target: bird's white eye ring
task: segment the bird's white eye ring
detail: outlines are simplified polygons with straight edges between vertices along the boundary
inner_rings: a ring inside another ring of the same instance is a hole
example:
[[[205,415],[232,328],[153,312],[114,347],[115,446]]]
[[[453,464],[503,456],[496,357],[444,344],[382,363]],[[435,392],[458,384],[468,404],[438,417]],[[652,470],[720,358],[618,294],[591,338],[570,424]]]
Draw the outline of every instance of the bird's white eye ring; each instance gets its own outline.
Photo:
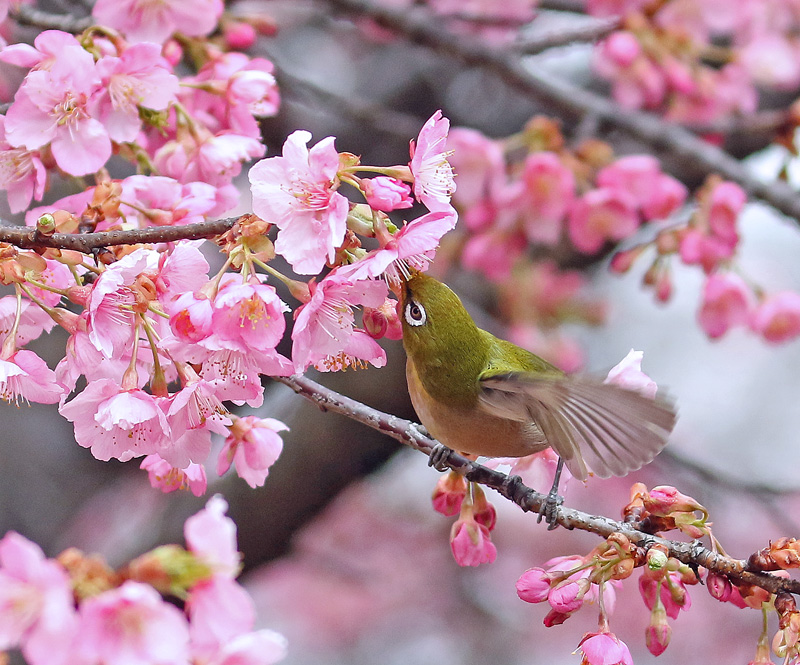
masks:
[[[405,318],[407,323],[412,326],[420,326],[426,323],[427,316],[424,307],[420,304],[412,300],[411,300],[406,304],[405,311]]]

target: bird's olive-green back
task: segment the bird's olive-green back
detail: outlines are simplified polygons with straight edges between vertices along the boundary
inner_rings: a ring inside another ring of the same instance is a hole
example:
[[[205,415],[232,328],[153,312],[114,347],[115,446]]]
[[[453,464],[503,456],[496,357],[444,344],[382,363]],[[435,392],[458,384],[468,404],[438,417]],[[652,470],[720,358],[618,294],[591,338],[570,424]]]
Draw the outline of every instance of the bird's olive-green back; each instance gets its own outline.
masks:
[[[550,373],[560,374],[559,370],[537,356],[504,340],[499,339],[477,327],[456,294],[444,284],[424,274],[414,273],[403,286],[401,316],[403,328],[403,342],[407,354],[411,359],[426,391],[435,399],[454,406],[474,406],[481,391],[480,379],[512,372]],[[425,321],[420,325],[412,326],[406,318],[409,301],[419,305],[424,309]]]

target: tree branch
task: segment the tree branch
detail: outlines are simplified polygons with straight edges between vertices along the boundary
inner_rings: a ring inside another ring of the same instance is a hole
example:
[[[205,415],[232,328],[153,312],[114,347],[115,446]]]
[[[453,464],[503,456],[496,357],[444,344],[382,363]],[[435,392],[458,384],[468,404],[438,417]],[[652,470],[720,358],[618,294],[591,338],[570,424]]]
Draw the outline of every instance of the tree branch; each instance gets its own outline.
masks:
[[[45,30],[52,29],[72,33],[81,33],[94,23],[92,16],[80,18],[66,14],[53,14],[49,12],[43,11],[29,5],[19,4],[13,4],[9,11],[10,18],[20,24]]]
[[[650,113],[624,110],[611,100],[574,85],[562,77],[556,77],[541,71],[530,71],[520,60],[517,54],[493,48],[476,39],[450,32],[428,12],[400,10],[374,5],[366,0],[326,0],[334,9],[343,13],[369,17],[380,25],[403,35],[410,40],[456,58],[467,65],[480,67],[495,73],[518,92],[552,107],[558,112],[579,119],[588,114],[597,118],[599,122],[615,127],[658,150],[665,151],[706,174],[716,173],[739,184],[750,195],[761,199],[787,215],[800,221],[800,196],[783,181],[762,182],[738,160],[724,151],[702,140],[689,131]]]
[[[637,530],[633,525],[563,507],[557,507],[557,523],[568,529],[580,529],[605,537],[615,533],[622,533],[636,545],[647,549],[658,543],[667,548],[669,555],[691,566],[702,566],[708,570],[746,584],[759,586],[771,593],[788,592],[800,595],[800,581],[782,578],[766,573],[746,570],[746,561],[728,557],[715,553],[699,544],[669,540]],[[404,444],[429,455],[436,441],[422,434],[419,424],[377,410],[325,387],[301,374],[290,377],[273,377],[307,399],[319,405],[322,410],[336,412],[386,434]],[[447,466],[470,480],[494,489],[524,510],[538,512],[547,497],[500,472],[490,469],[452,451],[446,462]]]
[[[220,235],[232,227],[239,218],[227,218],[184,225],[125,230],[120,230],[80,234],[54,233],[50,235],[40,234],[36,228],[0,225],[0,242],[4,242],[26,249],[52,248],[65,249],[88,253],[95,249],[115,245],[149,243],[172,242],[184,240],[206,239]]]
[[[603,38],[620,27],[620,20],[616,18],[608,18],[597,20],[585,25],[580,25],[551,31],[512,43],[511,48],[521,54],[532,55],[554,48],[568,45],[579,42],[593,42]]]

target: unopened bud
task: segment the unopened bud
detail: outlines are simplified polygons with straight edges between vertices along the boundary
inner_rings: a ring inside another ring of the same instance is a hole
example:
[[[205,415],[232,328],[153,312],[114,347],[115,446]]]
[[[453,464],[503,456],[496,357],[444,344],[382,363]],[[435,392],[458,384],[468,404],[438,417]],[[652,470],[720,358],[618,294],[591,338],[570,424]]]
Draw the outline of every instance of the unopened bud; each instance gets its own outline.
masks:
[[[52,235],[56,229],[56,221],[54,216],[49,213],[45,213],[37,219],[36,226],[37,233],[47,236]]]

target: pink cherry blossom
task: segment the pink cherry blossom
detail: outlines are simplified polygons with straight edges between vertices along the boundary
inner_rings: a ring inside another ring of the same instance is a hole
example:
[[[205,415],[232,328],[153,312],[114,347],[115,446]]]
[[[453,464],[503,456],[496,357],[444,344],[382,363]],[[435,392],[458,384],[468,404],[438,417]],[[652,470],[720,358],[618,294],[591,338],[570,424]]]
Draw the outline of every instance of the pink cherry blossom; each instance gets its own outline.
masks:
[[[127,223],[141,228],[195,223],[203,221],[210,215],[217,205],[215,186],[202,182],[181,183],[171,177],[135,175],[122,180],[121,208]]]
[[[242,284],[229,279],[218,293],[213,303],[214,309],[212,325],[215,332],[214,336],[204,340],[204,346],[212,350],[227,349],[242,351],[255,350],[264,351],[273,350],[283,336],[286,324],[283,313],[288,311],[288,306],[280,300],[274,288],[270,285],[254,283]]]
[[[34,68],[49,69],[59,56],[63,56],[64,50],[73,47],[81,48],[80,43],[73,34],[57,30],[45,30],[36,36],[33,46],[23,43],[7,45],[0,52],[0,61],[29,69]]]
[[[310,283],[312,292],[310,301],[297,310],[296,319],[292,335],[293,344],[292,357],[296,373],[302,372],[312,363],[319,369],[335,369],[355,363],[357,359],[369,362],[379,368],[386,363],[385,353],[367,333],[354,328],[353,306],[360,305],[375,307],[382,305],[386,297],[386,283],[379,281],[353,281],[333,270],[318,284]]]
[[[734,245],[738,242],[737,220],[747,200],[747,195],[740,186],[732,182],[724,181],[715,186],[710,197],[710,204],[708,212],[708,223],[711,233],[726,243]]]
[[[698,315],[700,326],[712,340],[722,336],[733,327],[747,323],[752,309],[752,292],[744,280],[734,273],[716,273],[707,278],[703,291],[703,301]]]
[[[470,519],[458,519],[452,527],[450,537],[451,549],[456,562],[461,566],[477,566],[483,563],[493,563],[497,555],[497,551],[490,537],[489,528]]]
[[[380,237],[381,248],[372,251],[360,260],[350,265],[338,268],[338,274],[354,281],[383,276],[391,283],[399,283],[409,267],[421,271],[426,271],[430,261],[443,236],[455,226],[457,219],[455,211],[451,207],[448,211],[430,212],[404,225],[393,235],[386,233]]]
[[[552,587],[548,594],[548,601],[552,608],[558,612],[566,614],[573,613],[582,607],[584,602],[584,596],[590,585],[589,580],[571,578],[558,583]]]
[[[232,519],[226,515],[228,504],[222,496],[217,494],[211,497],[206,503],[205,507],[187,519],[184,525],[184,536],[188,549],[199,557],[216,572],[232,578],[238,574],[241,562],[241,557],[237,549],[237,529]]]
[[[55,324],[52,318],[26,298],[21,298],[21,309],[14,342],[17,348],[25,346],[31,341],[40,337],[43,333],[51,331]],[[8,295],[0,298],[0,343],[4,340],[13,327],[16,319],[17,305],[17,296]]]
[[[680,611],[688,611],[691,607],[691,598],[687,591],[679,573],[675,571],[667,571],[662,579],[656,579],[651,575],[644,574],[640,577],[639,584],[640,593],[648,609],[652,610],[656,605],[658,595],[668,616],[673,619],[677,619]]]
[[[159,448],[158,454],[173,466],[182,469],[188,467],[190,463],[201,463],[205,461],[210,451],[211,444],[210,433],[227,434],[227,427],[231,422],[229,414],[216,395],[213,384],[201,379],[195,375],[181,390],[169,397],[167,401],[160,403],[165,412],[171,435],[167,443]]]
[[[639,219],[635,209],[635,200],[627,193],[616,189],[600,188],[589,191],[577,201],[570,211],[568,223],[569,236],[574,246],[580,251],[586,254],[593,254],[599,252],[607,241],[619,241],[632,235],[639,226]]]
[[[800,333],[800,293],[785,291],[768,296],[753,312],[750,321],[750,327],[756,332],[762,335],[770,343],[781,343],[795,339]]]
[[[560,239],[565,216],[572,204],[575,196],[575,179],[571,170],[564,165],[556,154],[551,152],[537,152],[527,155],[522,176],[523,189],[517,202],[524,231],[529,241],[533,243],[556,244]]]
[[[660,218],[667,216],[681,205],[686,198],[687,190],[680,182],[662,173],[658,160],[650,155],[632,155],[619,159],[599,171],[596,180],[598,186],[623,191],[632,197],[636,206],[641,209],[647,208],[652,213],[658,210]],[[647,217],[652,219],[655,215],[651,214]]]
[[[205,358],[200,375],[214,386],[217,397],[223,400],[231,400],[238,404],[246,403],[253,407],[259,407],[263,402],[264,391],[259,374],[270,376],[288,376],[295,372],[291,361],[271,349],[265,352],[251,350],[246,352],[227,349],[222,349],[211,353]]]
[[[414,177],[413,186],[415,197],[431,211],[448,211],[451,207],[450,198],[456,189],[452,166],[448,163],[449,152],[446,145],[449,128],[449,120],[443,117],[441,111],[436,111],[420,131],[417,142],[411,141],[411,159],[409,166]]]
[[[657,385],[653,380],[641,371],[641,365],[643,358],[643,352],[632,349],[620,363],[610,370],[607,377],[604,382],[621,386],[629,390],[636,391],[647,397],[654,399],[657,391]]]
[[[509,277],[514,263],[523,253],[528,245],[523,233],[515,232],[490,231],[485,233],[474,235],[469,238],[462,252],[461,260],[465,267],[482,272],[491,280],[501,282]]]
[[[195,122],[193,132],[180,132],[178,138],[163,145],[156,151],[153,160],[162,175],[169,176],[183,183],[204,182],[217,187],[227,186],[241,171],[242,163],[251,159],[263,156],[265,148],[258,139],[225,130],[215,135]]]
[[[155,397],[141,390],[122,390],[117,382],[103,378],[90,382],[86,388],[69,402],[60,407],[59,412],[68,420],[74,423],[76,440],[81,447],[90,448],[95,458],[105,461],[114,458],[124,461],[140,456],[156,453],[168,445],[170,434],[168,422]]]
[[[269,472],[269,468],[273,465],[282,451],[283,443],[277,432],[288,430],[286,424],[271,418],[259,418],[251,416],[237,418],[230,427],[230,432],[218,457],[217,473],[221,476],[227,472],[233,462],[235,465],[237,474],[253,488],[263,485]]]
[[[466,479],[462,476],[454,472],[450,472],[441,475],[432,496],[433,509],[446,516],[453,516],[459,514],[468,488]]]
[[[414,202],[410,195],[411,191],[410,186],[397,179],[384,176],[373,177],[361,180],[361,186],[368,204],[374,209],[386,212],[413,207]]]
[[[621,16],[641,9],[647,5],[650,0],[588,0],[586,9],[589,14],[595,16]]]
[[[605,632],[587,634],[581,641],[578,648],[582,655],[581,665],[634,665],[627,645],[616,637],[613,633]]]
[[[88,598],[81,605],[80,612],[81,624],[77,635],[76,654],[77,662],[102,663],[106,665],[148,665],[154,663],[161,665],[185,665],[188,659],[188,648],[189,634],[186,618],[178,608],[164,601],[155,589],[148,585],[128,580],[119,587]]]
[[[207,486],[207,480],[205,470],[202,465],[192,463],[183,469],[176,468],[157,454],[152,454],[145,457],[139,467],[147,472],[151,487],[157,488],[166,493],[187,489],[195,496],[199,497],[205,493]]]
[[[706,274],[710,274],[724,261],[734,255],[738,242],[738,237],[734,240],[725,240],[715,235],[709,235],[697,229],[689,228],[680,237],[679,254],[683,262],[689,265],[700,264]]]
[[[49,69],[39,69],[29,72],[6,115],[5,128],[7,141],[13,146],[34,150],[50,144],[53,156],[59,168],[71,175],[79,176],[94,172],[101,168],[111,155],[111,140],[103,124],[90,115],[89,100],[98,88],[100,80],[93,57],[80,46],[67,46],[57,57]]]
[[[276,114],[280,103],[279,91],[273,74],[274,68],[271,62],[263,58],[250,58],[243,53],[229,52],[217,54],[204,65],[196,76],[183,80],[188,84],[196,84],[197,88],[183,89],[181,95],[182,102],[196,116],[201,117],[212,131],[230,130],[236,133],[256,139],[261,137],[257,118],[268,117]]]
[[[63,567],[55,561],[46,559],[39,546],[14,532],[8,532],[0,542],[0,649],[21,648],[27,662],[31,665],[67,665],[77,619],[74,607],[70,579]]]
[[[112,27],[125,34],[130,42],[151,42],[162,44],[176,31],[192,37],[201,37],[210,34],[216,26],[223,9],[223,0],[97,0],[91,13],[98,23]]]
[[[47,173],[41,159],[39,152],[11,146],[5,138],[5,116],[0,116],[0,188],[6,190],[9,208],[14,213],[23,211],[29,206],[32,199],[41,200],[44,193],[47,180]]]
[[[153,250],[141,248],[134,251],[108,267],[98,278],[93,286],[88,308],[90,329],[89,337],[96,348],[109,358],[117,358],[129,350],[134,334],[135,313],[131,310],[136,301],[136,295],[132,287],[137,277],[144,272],[156,272],[159,259],[159,254]]]
[[[398,340],[402,338],[402,324],[398,311],[398,301],[387,297],[383,304],[378,309],[367,307],[363,307],[362,323],[367,333],[376,340],[384,337],[394,340]]]
[[[156,110],[165,110],[170,103],[175,101],[178,88],[178,78],[169,71],[167,62],[162,58],[160,47],[152,43],[140,43],[129,47],[118,57],[105,56],[97,62],[96,70],[102,81],[103,86],[100,93],[92,99],[92,114],[102,122],[112,140],[119,142],[130,142],[135,140],[142,126],[139,111],[140,107]]]
[[[44,360],[31,351],[22,349],[15,352],[7,358],[0,357],[0,398],[18,405],[20,400],[30,401],[47,404],[57,403],[66,393],[65,389],[58,381],[55,373],[48,368]]]
[[[308,150],[307,144],[311,137],[310,132],[296,131],[289,136],[284,144],[282,156],[262,160],[252,167],[249,174],[254,213],[266,221],[276,224],[280,230],[274,248],[289,261],[295,271],[301,274],[317,274],[327,262],[333,261],[336,249],[344,240],[349,205],[347,199],[337,191],[339,184],[337,173],[339,166],[339,156],[334,146],[334,137],[327,137]]]
[[[286,657],[288,649],[288,642],[284,636],[274,631],[264,629],[243,634],[223,643],[218,651],[209,662],[209,665],[272,665],[282,660]]]
[[[213,304],[211,300],[203,295],[187,292],[178,297],[170,307],[170,326],[176,337],[187,342],[197,342],[211,335],[213,331],[212,321],[213,317]]]

